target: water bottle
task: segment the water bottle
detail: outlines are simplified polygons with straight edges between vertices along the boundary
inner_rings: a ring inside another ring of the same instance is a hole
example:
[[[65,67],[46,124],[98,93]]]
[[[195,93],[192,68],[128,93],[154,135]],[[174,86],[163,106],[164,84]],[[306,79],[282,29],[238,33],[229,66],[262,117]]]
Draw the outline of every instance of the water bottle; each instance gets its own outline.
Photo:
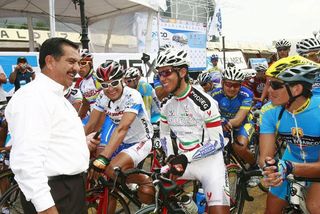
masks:
[[[180,199],[180,201],[183,207],[184,211],[188,214],[197,214],[198,212],[198,208],[196,204],[192,199],[193,198],[187,195],[183,195]]]
[[[204,190],[201,188],[199,188],[198,192],[196,194],[196,202],[198,209],[198,214],[203,214],[205,212],[206,204],[206,197],[204,193]]]

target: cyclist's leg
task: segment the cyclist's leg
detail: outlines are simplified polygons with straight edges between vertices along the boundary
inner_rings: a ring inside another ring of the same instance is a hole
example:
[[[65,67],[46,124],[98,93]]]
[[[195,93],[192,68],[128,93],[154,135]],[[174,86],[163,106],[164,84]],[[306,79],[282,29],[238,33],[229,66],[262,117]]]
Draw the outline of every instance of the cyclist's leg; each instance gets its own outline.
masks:
[[[254,156],[250,150],[249,149],[248,145],[250,138],[252,135],[254,131],[254,128],[252,124],[251,123],[247,123],[239,128],[239,131],[235,133],[237,137],[236,139],[238,143],[232,143],[233,149],[237,155],[247,163],[248,163],[252,166],[256,164],[256,162]]]
[[[108,167],[106,171],[109,177],[114,177],[113,168],[117,166],[121,168],[122,172],[123,171],[136,167],[137,167],[138,163],[146,157],[149,153],[151,149],[152,145],[151,139],[147,141],[138,143],[137,143],[126,149],[122,150],[117,156],[113,158]],[[151,178],[150,178],[145,175],[134,175],[129,177],[128,178],[127,183],[135,183],[139,186],[138,190],[138,194],[139,200],[143,203],[149,204],[153,202],[154,198],[154,189]]]
[[[320,211],[319,196],[320,198],[320,183],[315,182],[311,184],[311,185],[307,190],[306,201],[306,205],[309,212],[310,213],[319,213]]]
[[[287,200],[289,191],[288,188],[289,185],[287,181],[285,179],[282,184],[280,186],[276,187],[271,187],[269,192],[267,196],[266,206],[266,210],[265,214],[271,214],[278,213],[282,213],[282,211],[288,204]]]

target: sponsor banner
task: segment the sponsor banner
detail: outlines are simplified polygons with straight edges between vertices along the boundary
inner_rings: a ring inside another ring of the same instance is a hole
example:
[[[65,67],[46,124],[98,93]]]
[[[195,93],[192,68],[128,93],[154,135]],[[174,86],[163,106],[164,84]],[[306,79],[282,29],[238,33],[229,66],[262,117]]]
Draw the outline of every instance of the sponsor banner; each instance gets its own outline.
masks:
[[[266,58],[250,58],[249,60],[249,64],[251,67],[251,68],[255,69],[257,66],[262,65],[267,65],[265,66],[269,67],[268,64],[268,62]]]
[[[202,23],[198,23],[190,21],[186,21],[171,19],[160,18],[159,22],[160,38],[160,46],[167,44],[170,44],[175,47],[180,48],[187,50],[189,59],[191,64],[190,65],[190,70],[204,70],[206,66],[205,57],[206,59],[206,42],[207,38],[206,33],[206,26]]]
[[[244,69],[248,68],[244,57],[241,51],[227,51],[226,53],[225,51],[226,63],[234,63],[238,69]],[[210,59],[212,55],[213,54],[217,54],[219,57],[218,63],[218,67],[222,68],[224,67],[223,58],[223,52],[221,52],[215,51],[217,52],[208,51],[207,54],[207,70],[213,67]]]

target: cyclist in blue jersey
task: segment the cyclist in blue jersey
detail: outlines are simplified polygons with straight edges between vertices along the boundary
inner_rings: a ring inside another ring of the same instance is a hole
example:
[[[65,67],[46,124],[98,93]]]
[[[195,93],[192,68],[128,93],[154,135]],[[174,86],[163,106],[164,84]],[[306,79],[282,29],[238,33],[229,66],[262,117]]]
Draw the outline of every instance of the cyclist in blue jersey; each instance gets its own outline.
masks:
[[[248,122],[247,117],[253,101],[253,93],[247,88],[241,85],[245,78],[245,74],[239,69],[234,66],[228,66],[222,74],[222,87],[214,90],[211,95],[219,104],[221,115],[224,120],[223,125],[224,133],[227,138],[232,133],[234,134],[230,137],[234,137],[234,142],[232,146],[236,154],[240,157],[253,168],[257,167],[254,156],[248,147],[249,140],[253,133],[254,129],[252,125]]]
[[[211,73],[211,74],[208,72],[203,72],[198,75],[197,80],[198,82],[204,90],[205,92],[210,94],[214,89],[221,86],[220,81],[221,83],[221,74],[217,72]]]
[[[318,39],[314,38],[308,38],[302,40],[296,44],[296,50],[300,56],[302,56],[314,62],[319,63],[320,63],[320,42]],[[320,95],[320,75],[318,74],[313,85],[313,87],[312,91],[314,95]]]
[[[261,109],[260,134],[260,166],[264,168],[265,179],[271,187],[267,197],[266,213],[282,213],[283,208],[287,206],[290,193],[286,177],[289,173],[299,177],[320,177],[320,164],[319,160],[320,154],[320,96],[313,96],[311,91],[315,76],[320,70],[319,65],[307,59],[300,56],[290,56],[279,60],[269,67],[266,73],[270,79],[269,98],[272,102],[267,104]],[[320,183],[308,183],[307,195],[306,200],[307,208],[310,213],[319,213],[320,207],[319,201],[320,191]],[[286,149],[281,159],[276,161],[274,157],[276,150],[276,142],[286,142]]]
[[[134,67],[129,67],[126,71],[124,75],[124,81],[128,87],[135,89],[139,91],[142,97],[147,111],[150,118],[152,122],[157,122],[160,118],[160,103],[152,86],[148,83],[145,80],[141,79],[141,73],[139,69]]]

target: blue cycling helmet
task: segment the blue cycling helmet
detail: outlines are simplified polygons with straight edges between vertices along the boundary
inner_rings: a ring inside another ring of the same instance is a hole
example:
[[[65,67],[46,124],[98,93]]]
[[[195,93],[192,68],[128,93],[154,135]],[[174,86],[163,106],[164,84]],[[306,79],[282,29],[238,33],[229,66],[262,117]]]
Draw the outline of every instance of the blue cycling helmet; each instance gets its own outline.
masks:
[[[211,61],[218,61],[219,57],[217,54],[212,54],[211,59],[210,57]]]

